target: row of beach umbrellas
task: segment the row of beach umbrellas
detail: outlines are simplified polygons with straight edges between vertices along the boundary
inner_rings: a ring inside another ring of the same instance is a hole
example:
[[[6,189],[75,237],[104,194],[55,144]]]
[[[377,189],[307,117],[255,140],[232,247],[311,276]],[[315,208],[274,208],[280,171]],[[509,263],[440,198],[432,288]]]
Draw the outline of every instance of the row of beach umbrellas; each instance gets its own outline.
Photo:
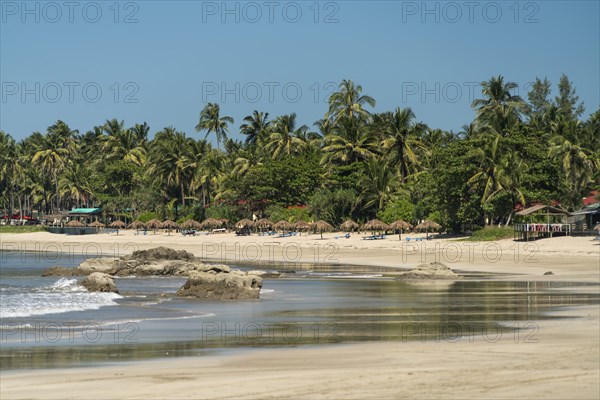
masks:
[[[121,229],[126,228],[139,230],[140,229],[153,229],[151,230],[164,229],[171,230],[180,228],[185,229],[209,229],[222,228],[228,226],[230,221],[227,219],[220,219],[208,218],[201,223],[195,220],[191,219],[179,224],[171,220],[160,221],[156,219],[151,220],[146,223],[138,220],[134,221],[128,225],[122,221],[117,220],[109,224],[107,227]],[[299,221],[293,224],[284,220],[274,223],[267,219],[263,218],[253,222],[248,219],[242,219],[235,224],[236,228],[241,229],[253,227],[259,229],[274,229],[282,231],[288,231],[293,229],[302,230],[307,230],[312,229],[321,233],[334,230],[333,226],[325,221],[321,220],[311,223],[303,221]],[[387,224],[377,219],[375,219],[361,225],[349,219],[340,225],[340,229],[346,232],[356,231],[360,228],[365,231],[385,231],[392,230],[400,232],[404,230],[413,229],[413,225],[403,220],[398,220],[391,223]],[[414,231],[425,231],[427,232],[440,230],[441,226],[433,221],[426,220],[414,227]],[[67,223],[66,226],[71,227],[84,227],[85,225],[76,219]],[[87,226],[105,229],[106,225],[96,220]]]

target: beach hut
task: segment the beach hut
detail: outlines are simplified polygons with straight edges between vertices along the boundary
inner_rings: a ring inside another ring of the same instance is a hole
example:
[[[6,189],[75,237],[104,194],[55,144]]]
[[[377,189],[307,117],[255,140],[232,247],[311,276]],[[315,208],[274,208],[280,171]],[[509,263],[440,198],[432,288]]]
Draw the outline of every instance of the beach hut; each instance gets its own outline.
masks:
[[[329,232],[333,230],[333,226],[327,222],[323,220],[319,220],[310,225],[314,230],[319,232],[321,236],[321,239],[323,239],[323,235],[322,235],[325,231]]]
[[[160,227],[162,223],[162,222],[157,219],[152,219],[146,223],[146,227],[149,229],[152,229],[156,234],[156,232]]]
[[[357,230],[359,227],[359,225],[355,222],[354,221],[349,219],[350,220],[347,220],[340,225],[340,229],[346,232],[349,232]]]
[[[417,231],[426,231],[426,236],[428,240],[429,238],[429,230],[436,231],[441,229],[441,225],[432,221],[428,220],[426,220],[416,226],[415,229]]]
[[[534,239],[549,237],[553,237],[553,235],[571,235],[571,225],[568,220],[569,218],[569,212],[558,207],[541,204],[535,204],[516,213],[516,218],[519,222],[514,224],[514,240],[522,239],[526,241]]]
[[[401,240],[401,235],[405,229],[412,229],[413,227],[411,224],[403,220],[396,220],[389,225],[391,229],[397,230],[399,235],[399,240]]]
[[[166,220],[162,222],[160,226],[161,229],[166,229],[168,233],[169,237],[170,236],[170,232],[174,229],[176,229],[179,227],[177,223],[171,220]]]

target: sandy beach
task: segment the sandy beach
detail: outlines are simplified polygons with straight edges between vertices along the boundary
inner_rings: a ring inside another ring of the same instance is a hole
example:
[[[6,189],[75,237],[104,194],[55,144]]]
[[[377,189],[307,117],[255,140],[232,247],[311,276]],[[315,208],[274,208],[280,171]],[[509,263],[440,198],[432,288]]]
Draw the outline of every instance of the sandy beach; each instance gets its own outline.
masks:
[[[600,395],[600,322],[598,305],[560,311],[561,315],[578,318],[535,321],[539,328],[532,340],[507,334],[493,341],[480,337],[468,340],[429,342],[387,342],[318,346],[248,351],[241,354],[178,358],[64,370],[2,371],[0,394],[3,399],[32,398],[393,398],[493,398],[597,399]],[[56,251],[117,256],[136,250],[162,246],[187,250],[202,258],[230,263],[246,263],[287,262],[301,266],[307,263],[326,263],[341,269],[351,266],[369,265],[395,269],[410,268],[423,262],[440,261],[459,271],[498,274],[495,279],[509,280],[589,282],[589,292],[598,293],[600,280],[600,246],[589,237],[544,239],[533,243],[517,243],[509,240],[481,243],[442,239],[415,241],[420,235],[409,235],[411,242],[391,236],[387,240],[367,241],[354,234],[350,239],[334,238],[342,234],[306,235],[289,238],[259,237],[236,237],[232,234],[183,237],[178,234],[139,235],[126,231],[116,235],[63,236],[46,233],[4,234],[0,237],[0,248],[6,252],[38,251],[41,257],[49,257]]]

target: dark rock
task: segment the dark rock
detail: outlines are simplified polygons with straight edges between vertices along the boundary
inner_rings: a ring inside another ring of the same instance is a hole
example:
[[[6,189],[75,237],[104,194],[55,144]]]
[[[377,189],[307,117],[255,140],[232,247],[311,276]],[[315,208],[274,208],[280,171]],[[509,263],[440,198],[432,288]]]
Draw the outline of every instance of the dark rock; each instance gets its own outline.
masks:
[[[548,271],[543,274],[544,275],[553,275],[555,274],[551,271]]]

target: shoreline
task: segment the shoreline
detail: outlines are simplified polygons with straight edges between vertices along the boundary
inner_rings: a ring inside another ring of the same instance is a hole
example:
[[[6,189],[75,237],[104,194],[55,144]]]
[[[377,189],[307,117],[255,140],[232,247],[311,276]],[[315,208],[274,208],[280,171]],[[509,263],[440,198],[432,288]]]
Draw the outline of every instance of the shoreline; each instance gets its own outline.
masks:
[[[540,326],[535,342],[504,340],[492,343],[477,337],[472,341],[408,342],[379,342],[328,344],[306,347],[248,349],[239,353],[167,358],[61,369],[1,371],[0,390],[1,398],[98,398],[107,396],[106,385],[111,384],[111,397],[130,398],[377,398],[460,398],[471,397],[484,398],[533,397],[594,399],[599,397],[600,355],[600,306],[576,306],[552,313],[571,318],[535,321]],[[491,280],[530,281],[556,281],[589,283],[588,292],[597,294],[600,290],[600,247],[588,238],[550,238],[535,243],[535,262],[524,262],[522,251],[533,243],[518,243],[507,240],[470,245],[475,249],[484,247],[500,249],[501,256],[494,263],[482,253],[473,252],[461,261],[446,264],[452,268],[470,273],[498,274]],[[289,240],[266,237],[237,238],[233,234],[191,238],[162,235],[97,235],[93,238],[36,233],[32,234],[1,234],[0,251],[28,251],[38,245],[41,253],[50,253],[48,246],[59,246],[59,250],[70,243],[79,242],[82,248],[89,243],[110,254],[160,246],[185,249],[208,261],[235,263],[226,257],[206,257],[207,249],[222,256],[223,246],[233,256],[232,243],[239,242],[241,247],[257,242],[261,250],[291,248]],[[362,266],[399,270],[413,267],[422,261],[431,262],[434,256],[444,258],[444,251],[456,247],[452,240],[433,239],[414,251],[396,238],[376,243],[354,239],[332,239],[328,233],[324,241],[303,236],[294,242],[302,251],[337,243],[336,266],[350,269]],[[314,254],[306,253],[293,265],[314,264]],[[274,262],[285,261],[284,252],[273,252]],[[546,271],[553,271],[554,275],[542,275]],[[568,294],[571,288],[560,288]]]

